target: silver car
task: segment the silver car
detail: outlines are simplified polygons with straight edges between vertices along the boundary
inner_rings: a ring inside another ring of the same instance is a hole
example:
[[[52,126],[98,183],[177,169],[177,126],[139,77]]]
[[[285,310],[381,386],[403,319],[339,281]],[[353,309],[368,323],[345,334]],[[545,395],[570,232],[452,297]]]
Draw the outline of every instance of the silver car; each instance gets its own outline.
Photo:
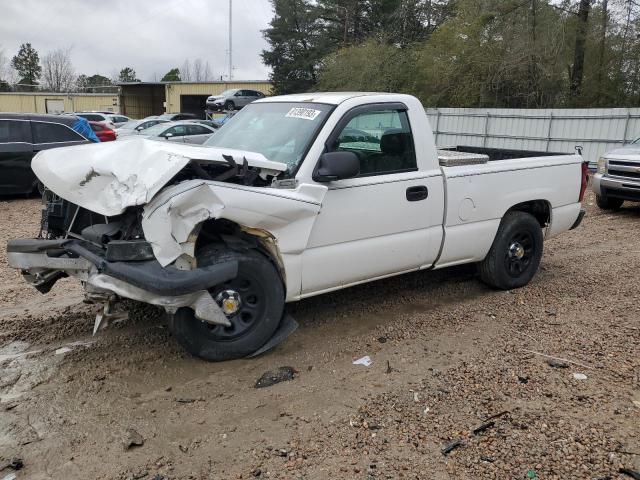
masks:
[[[138,138],[144,138],[161,141],[166,141],[196,144],[202,144],[212,136],[216,131],[214,128],[204,125],[191,122],[180,121],[178,122],[167,122],[155,125],[139,133]],[[128,138],[133,138],[133,136],[126,137],[118,137],[118,140],[124,140]]]
[[[222,92],[221,94],[208,97],[206,103],[207,109],[215,111],[220,110],[234,110],[238,108],[241,108],[254,101],[266,97],[263,93],[255,90],[241,89],[230,89]]]
[[[73,115],[84,118],[89,121],[103,122],[107,124],[116,128],[121,126],[130,121],[132,119],[123,115],[112,113],[107,114],[100,112],[74,112]]]
[[[141,120],[133,120],[126,123],[117,128],[117,133],[119,137],[121,136],[123,137],[135,135],[145,135],[144,131],[149,128],[158,124],[163,123],[168,123],[168,121],[163,120],[156,118],[149,118]]]

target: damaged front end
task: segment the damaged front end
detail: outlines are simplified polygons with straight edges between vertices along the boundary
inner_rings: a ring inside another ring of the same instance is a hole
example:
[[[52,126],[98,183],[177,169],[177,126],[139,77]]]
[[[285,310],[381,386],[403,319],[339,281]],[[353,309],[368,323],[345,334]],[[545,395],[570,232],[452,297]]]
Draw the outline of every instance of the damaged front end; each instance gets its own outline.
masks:
[[[143,209],[163,187],[197,179],[235,182],[245,184],[266,184],[269,176],[273,176],[286,169],[284,165],[268,161],[258,154],[209,148],[168,145],[143,140],[114,145],[84,146],[45,151],[34,158],[32,166],[37,176],[47,188],[43,196],[43,213],[39,238],[12,240],[7,245],[8,264],[21,271],[26,281],[43,293],[47,293],[60,278],[71,276],[78,278],[84,284],[88,300],[109,302],[116,297],[127,298],[163,307],[171,314],[181,307],[191,307],[197,318],[209,323],[229,326],[229,321],[207,290],[236,276],[238,268],[237,262],[198,268],[192,251],[191,258],[159,262],[157,255],[164,245],[146,240],[143,228]],[[242,155],[243,161],[236,163],[231,154]]]
[[[68,276],[77,277],[84,285],[89,299],[109,301],[115,295],[163,307],[170,313],[181,307],[189,307],[193,309],[197,317],[209,323],[227,325],[228,320],[206,290],[212,286],[233,279],[237,273],[237,265],[233,262],[207,267],[182,270],[172,266],[161,266],[155,257],[150,244],[146,241],[140,228],[140,208],[131,208],[121,215],[114,217],[101,216],[61,199],[48,190],[44,197],[45,201],[40,238],[11,240],[7,245],[7,260],[12,267],[20,269],[26,281],[43,293],[47,293],[58,279]]]

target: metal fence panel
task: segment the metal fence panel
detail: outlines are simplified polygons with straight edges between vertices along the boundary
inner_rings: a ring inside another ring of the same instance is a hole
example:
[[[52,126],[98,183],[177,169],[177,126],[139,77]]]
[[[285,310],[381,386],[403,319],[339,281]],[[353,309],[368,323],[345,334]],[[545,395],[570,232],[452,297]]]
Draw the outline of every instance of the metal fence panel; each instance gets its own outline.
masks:
[[[583,156],[594,168],[599,156],[607,151],[631,142],[640,136],[640,108],[570,109],[521,109],[430,108],[426,110],[438,147],[462,145],[572,153],[578,145],[583,147]]]

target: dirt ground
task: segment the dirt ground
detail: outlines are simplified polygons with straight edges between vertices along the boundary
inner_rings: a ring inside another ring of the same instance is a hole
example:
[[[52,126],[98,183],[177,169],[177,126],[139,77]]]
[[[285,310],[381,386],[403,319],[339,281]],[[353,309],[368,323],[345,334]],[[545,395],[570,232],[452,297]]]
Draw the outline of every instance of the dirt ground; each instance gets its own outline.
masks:
[[[72,279],[61,280],[48,295],[40,295],[7,266],[3,247],[0,253],[0,464],[17,456],[25,462],[22,470],[1,469],[0,478],[14,472],[18,479],[212,479],[242,478],[319,479],[333,478],[504,479],[629,479],[618,472],[621,467],[640,471],[640,275],[640,207],[628,206],[616,213],[600,212],[589,196],[587,216],[580,228],[548,242],[539,273],[528,287],[512,292],[491,291],[477,280],[473,267],[418,273],[369,284],[289,305],[289,310],[302,327],[275,351],[255,359],[209,364],[186,355],[169,334],[160,316],[141,310],[130,319],[91,337],[95,307],[82,304],[82,291]],[[36,199],[0,201],[0,240],[37,234],[40,205]],[[267,388],[254,389],[255,381],[266,371],[283,365],[296,368],[296,378]],[[353,365],[352,360],[369,354],[371,366]],[[568,360],[552,367],[544,354]],[[124,448],[132,438],[143,445]],[[574,373],[586,374],[586,379],[574,379]],[[446,456],[441,450],[448,445],[453,449]]]

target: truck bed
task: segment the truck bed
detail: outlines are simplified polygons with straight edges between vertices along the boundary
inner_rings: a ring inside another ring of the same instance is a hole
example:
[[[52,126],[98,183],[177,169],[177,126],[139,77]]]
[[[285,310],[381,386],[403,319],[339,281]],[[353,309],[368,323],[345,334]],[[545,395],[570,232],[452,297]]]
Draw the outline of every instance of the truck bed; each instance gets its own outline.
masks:
[[[563,155],[570,155],[574,152],[568,153],[519,150],[509,149],[490,148],[473,146],[456,146],[454,147],[447,147],[439,148],[439,151],[459,152],[462,153],[473,154],[473,156],[484,155],[488,157],[487,161],[492,161],[512,159],[532,157],[554,156]]]

